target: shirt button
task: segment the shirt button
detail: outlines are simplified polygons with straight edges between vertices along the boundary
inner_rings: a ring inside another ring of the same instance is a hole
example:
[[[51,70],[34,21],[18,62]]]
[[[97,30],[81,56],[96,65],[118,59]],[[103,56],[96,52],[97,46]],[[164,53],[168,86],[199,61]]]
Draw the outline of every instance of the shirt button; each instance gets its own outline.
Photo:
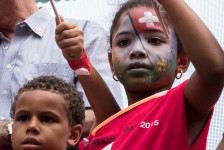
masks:
[[[9,69],[13,66],[11,64],[7,64],[6,67],[8,69]]]
[[[8,91],[6,90],[5,90],[1,93],[4,95],[8,95]]]
[[[25,25],[26,24],[21,24],[20,27],[24,27]]]
[[[43,35],[43,32],[41,28],[37,27],[36,26],[34,30],[35,32],[35,33],[41,36]]]

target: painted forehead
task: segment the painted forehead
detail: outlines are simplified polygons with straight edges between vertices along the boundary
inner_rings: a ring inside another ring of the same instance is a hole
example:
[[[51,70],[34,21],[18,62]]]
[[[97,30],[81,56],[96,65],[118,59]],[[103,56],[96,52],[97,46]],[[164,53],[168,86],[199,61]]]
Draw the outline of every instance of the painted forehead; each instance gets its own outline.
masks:
[[[149,7],[136,7],[138,8],[131,9],[129,12],[129,16],[132,22],[133,26],[138,33],[140,33],[151,29],[158,30],[162,31],[162,27],[161,26],[158,18],[156,14],[154,9]]]

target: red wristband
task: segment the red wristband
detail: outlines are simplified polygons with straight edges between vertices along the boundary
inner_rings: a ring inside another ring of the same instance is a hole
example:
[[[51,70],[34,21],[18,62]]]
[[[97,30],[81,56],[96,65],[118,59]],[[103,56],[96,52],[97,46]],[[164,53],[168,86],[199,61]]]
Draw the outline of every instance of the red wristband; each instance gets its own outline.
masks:
[[[75,71],[76,75],[90,75],[92,72],[91,63],[90,65],[90,60],[85,51],[86,50],[83,50],[83,54],[81,55],[80,59],[72,61],[68,61],[69,64],[71,68]]]

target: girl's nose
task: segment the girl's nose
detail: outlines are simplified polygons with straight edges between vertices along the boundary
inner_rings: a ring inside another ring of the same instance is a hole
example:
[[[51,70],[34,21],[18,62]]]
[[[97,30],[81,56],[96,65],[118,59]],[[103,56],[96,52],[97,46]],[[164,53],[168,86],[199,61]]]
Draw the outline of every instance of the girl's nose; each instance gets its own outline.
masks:
[[[146,52],[143,48],[141,49],[137,48],[139,49],[132,49],[134,50],[130,51],[129,56],[130,59],[136,59],[143,58],[147,58],[147,56],[148,56]]]
[[[129,58],[132,59],[147,58],[148,56],[148,55],[146,51],[145,47],[141,41],[142,40],[136,40],[133,44],[131,48],[132,49],[129,54]]]

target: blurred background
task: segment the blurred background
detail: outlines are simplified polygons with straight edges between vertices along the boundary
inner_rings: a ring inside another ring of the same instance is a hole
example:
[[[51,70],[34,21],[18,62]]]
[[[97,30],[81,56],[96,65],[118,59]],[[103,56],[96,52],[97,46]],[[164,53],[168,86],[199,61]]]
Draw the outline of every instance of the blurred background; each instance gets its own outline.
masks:
[[[55,0],[55,4],[59,14],[66,18],[72,18],[93,20],[105,28],[105,30],[109,32],[111,21],[117,9],[124,0]],[[224,17],[223,19],[224,13],[224,0],[185,0],[190,6],[199,16],[211,31],[217,39],[223,49],[224,47]],[[207,141],[207,150],[215,150],[218,144],[222,137],[222,133],[224,132],[224,92],[223,92],[218,103],[216,105],[214,114],[212,120],[208,138]],[[48,0],[37,0],[38,6],[42,6],[46,7],[49,12],[54,16],[53,10]],[[191,65],[187,72],[183,76],[180,80],[174,82],[174,86],[178,84],[189,77],[194,70],[194,67]],[[124,99],[126,99],[125,92],[124,95]]]

